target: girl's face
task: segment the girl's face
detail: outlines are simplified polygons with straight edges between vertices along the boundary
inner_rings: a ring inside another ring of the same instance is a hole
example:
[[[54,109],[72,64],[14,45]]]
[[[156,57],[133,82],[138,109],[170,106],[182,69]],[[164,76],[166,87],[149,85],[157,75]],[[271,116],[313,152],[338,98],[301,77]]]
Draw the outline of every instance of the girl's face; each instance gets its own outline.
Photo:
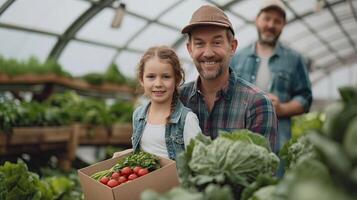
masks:
[[[144,89],[146,95],[150,98],[152,103],[166,104],[170,105],[171,103],[173,94],[176,86],[174,72],[173,67],[169,64],[161,61],[156,57],[150,59],[145,63],[144,67],[144,71],[142,79],[140,82]]]

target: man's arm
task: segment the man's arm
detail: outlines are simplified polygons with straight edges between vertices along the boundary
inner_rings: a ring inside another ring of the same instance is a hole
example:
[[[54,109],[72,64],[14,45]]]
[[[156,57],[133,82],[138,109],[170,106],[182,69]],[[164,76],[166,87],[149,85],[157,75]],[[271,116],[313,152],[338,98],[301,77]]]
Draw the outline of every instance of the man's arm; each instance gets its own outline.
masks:
[[[280,102],[279,98],[275,95],[270,93],[267,95],[272,102],[273,105],[275,109],[275,111],[278,117],[289,117],[301,114],[305,112],[305,108],[303,106],[299,101],[295,100],[294,99],[288,102],[284,103]]]
[[[262,134],[269,141],[272,151],[275,152],[275,148],[277,140],[278,128],[278,121],[274,109],[272,102],[265,96],[261,94],[257,94],[255,100],[247,107],[249,107],[246,120],[248,129],[254,132]]]

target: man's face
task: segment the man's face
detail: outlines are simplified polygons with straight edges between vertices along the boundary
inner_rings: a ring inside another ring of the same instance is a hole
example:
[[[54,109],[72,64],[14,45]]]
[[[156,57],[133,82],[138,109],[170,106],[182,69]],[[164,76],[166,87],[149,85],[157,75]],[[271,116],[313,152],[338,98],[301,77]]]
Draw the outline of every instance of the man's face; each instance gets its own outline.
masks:
[[[223,28],[218,26],[203,26],[193,30],[191,33],[191,37],[187,44],[187,48],[200,75],[204,79],[209,80],[213,80],[219,77],[226,71],[228,71],[228,68],[231,58],[234,54],[237,47],[237,40],[232,38],[230,42],[228,39],[227,34],[228,29]]]
[[[282,31],[285,24],[285,20],[281,13],[278,10],[274,9],[269,9],[265,11],[264,11],[257,16],[256,21],[256,26],[258,31],[259,41],[260,42],[274,47]]]

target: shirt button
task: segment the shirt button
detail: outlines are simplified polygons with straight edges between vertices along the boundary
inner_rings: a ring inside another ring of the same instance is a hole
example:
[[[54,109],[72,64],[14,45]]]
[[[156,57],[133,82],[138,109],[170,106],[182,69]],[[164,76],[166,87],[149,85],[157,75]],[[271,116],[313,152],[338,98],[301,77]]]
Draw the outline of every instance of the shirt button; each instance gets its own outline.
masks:
[[[250,77],[252,78],[250,79],[255,80],[255,76],[254,75]]]
[[[259,62],[261,60],[258,58],[256,58],[256,62]]]

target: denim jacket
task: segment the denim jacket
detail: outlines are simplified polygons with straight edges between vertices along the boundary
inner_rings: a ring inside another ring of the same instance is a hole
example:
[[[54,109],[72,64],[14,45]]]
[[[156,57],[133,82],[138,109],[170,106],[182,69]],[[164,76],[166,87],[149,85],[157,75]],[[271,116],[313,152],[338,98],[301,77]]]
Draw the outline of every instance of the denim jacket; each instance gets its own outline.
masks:
[[[175,160],[177,155],[185,149],[183,133],[187,113],[191,110],[186,107],[178,100],[178,101],[170,119],[170,123],[166,124],[165,131],[165,140],[168,152],[169,159]],[[133,114],[133,127],[132,144],[134,151],[140,150],[140,143],[144,129],[146,125],[147,121],[147,112],[151,102],[149,102],[137,108]]]

